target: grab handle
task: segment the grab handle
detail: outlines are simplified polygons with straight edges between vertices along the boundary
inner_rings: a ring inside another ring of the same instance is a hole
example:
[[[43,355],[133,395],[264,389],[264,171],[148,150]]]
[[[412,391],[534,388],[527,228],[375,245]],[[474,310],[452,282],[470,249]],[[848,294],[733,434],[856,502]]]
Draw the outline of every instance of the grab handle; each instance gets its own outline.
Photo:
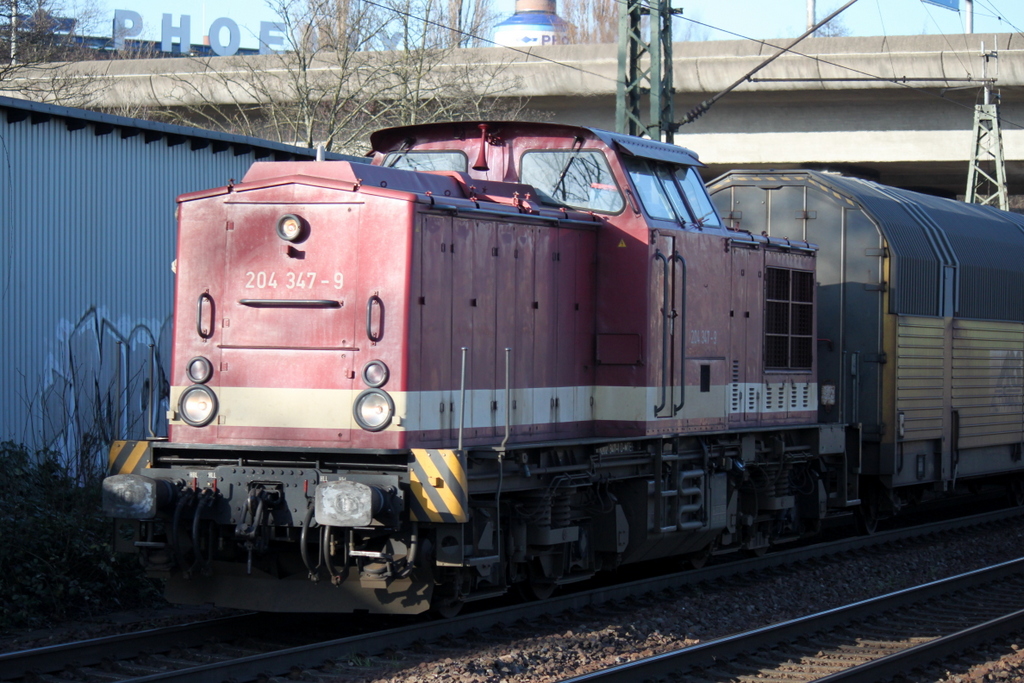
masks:
[[[669,327],[672,322],[671,312],[669,308],[670,300],[670,268],[669,259],[657,249],[653,258],[663,262],[662,323],[662,371],[660,395],[660,400],[653,410],[656,416],[663,410],[668,402],[667,393],[669,378],[669,355],[670,333]]]
[[[368,299],[366,315],[366,333],[368,338],[371,342],[376,343],[382,340],[384,332],[384,305],[382,300],[378,295],[373,295]],[[375,304],[379,309],[379,321],[376,335],[373,331],[373,311]]]
[[[197,305],[197,320],[196,327],[198,335],[203,339],[209,339],[213,333],[214,309],[214,302],[212,297],[208,292],[204,292],[199,295]],[[203,322],[204,302],[208,302],[210,310],[210,324],[208,328],[204,329]]]

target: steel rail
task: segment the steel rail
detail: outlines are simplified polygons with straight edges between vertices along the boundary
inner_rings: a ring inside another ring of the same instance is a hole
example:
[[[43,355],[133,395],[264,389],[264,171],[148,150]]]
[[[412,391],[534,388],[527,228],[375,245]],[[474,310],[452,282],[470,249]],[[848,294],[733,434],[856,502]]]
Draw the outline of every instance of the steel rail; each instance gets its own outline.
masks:
[[[635,597],[642,594],[683,587],[856,550],[954,530],[994,523],[1024,515],[1024,508],[1014,508],[866,536],[770,553],[762,557],[748,559],[647,579],[552,597],[542,601],[494,609],[425,624],[421,622],[406,626],[238,658],[233,660],[133,678],[131,683],[220,683],[228,679],[243,681],[286,674],[296,667],[308,668],[317,666],[328,660],[359,654],[378,654],[386,648],[399,648],[445,636],[458,637],[471,631],[489,628],[499,623],[510,623]],[[125,658],[139,653],[139,646],[126,643],[120,654],[112,657],[104,653],[103,658]],[[169,649],[165,634],[162,641],[146,647]],[[129,637],[134,634],[92,640],[86,643]],[[48,661],[45,670],[52,671],[60,669]],[[0,656],[0,679],[4,678],[3,660]],[[42,649],[56,652],[68,645]],[[227,629],[223,626],[217,635],[224,636]],[[274,614],[261,615],[273,620]]]
[[[744,654],[816,633],[958,591],[970,589],[1014,576],[1024,575],[1024,557],[1014,560],[803,617],[760,628],[567,679],[562,683],[629,683],[682,672],[697,667],[704,667]],[[919,664],[934,661],[937,654],[950,654],[949,646],[961,646],[1012,630],[1024,622],[1024,609],[929,642],[823,677],[818,681],[879,681]]]
[[[818,679],[818,683],[872,683],[890,678],[917,667],[923,667],[985,642],[989,642],[1010,633],[1024,629],[1024,610],[1019,610],[949,635],[938,638],[915,646]]]
[[[264,614],[245,613],[238,615],[218,618],[192,623],[126,633],[0,654],[0,681],[21,678],[35,671],[57,671],[69,666],[88,666],[101,663],[104,659],[120,659],[139,655],[140,651],[167,649],[177,644],[197,645],[212,637],[221,636],[226,632],[243,632],[247,630],[255,630],[266,623]]]

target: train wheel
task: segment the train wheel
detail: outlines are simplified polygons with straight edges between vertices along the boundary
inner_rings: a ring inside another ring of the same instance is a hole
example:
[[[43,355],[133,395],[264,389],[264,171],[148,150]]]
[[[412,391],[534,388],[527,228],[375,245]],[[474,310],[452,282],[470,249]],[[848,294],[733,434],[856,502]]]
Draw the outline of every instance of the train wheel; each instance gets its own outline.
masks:
[[[524,600],[529,601],[540,601],[548,599],[555,591],[557,587],[556,583],[534,580],[533,579],[516,584],[519,593]]]
[[[1007,492],[1011,504],[1019,507],[1024,505],[1024,478],[1018,477],[1013,477],[1007,486]]]
[[[877,494],[872,490],[868,490],[855,514],[859,533],[863,535],[873,535],[878,530],[879,514],[879,499]]]
[[[464,601],[452,598],[446,598],[434,602],[431,606],[432,612],[441,618],[446,619],[453,618],[459,615],[465,603]]]
[[[698,552],[690,554],[684,558],[685,563],[692,569],[699,569],[703,568],[712,555],[712,544],[710,544]]]

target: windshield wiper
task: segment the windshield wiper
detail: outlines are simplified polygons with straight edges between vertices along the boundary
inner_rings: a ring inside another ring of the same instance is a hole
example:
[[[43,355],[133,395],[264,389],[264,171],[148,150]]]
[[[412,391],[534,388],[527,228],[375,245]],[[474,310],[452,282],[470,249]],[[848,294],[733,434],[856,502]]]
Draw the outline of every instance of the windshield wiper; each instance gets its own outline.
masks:
[[[573,144],[570,155],[560,173],[557,181],[552,190],[552,197],[557,198],[559,189],[563,184],[569,170],[574,161],[580,156],[580,152],[584,141],[582,137],[576,137]],[[565,192],[563,188],[563,195]],[[566,198],[563,196],[563,200]]]
[[[414,139],[410,137],[405,139],[399,149],[394,153],[394,157],[383,165],[386,167],[394,167],[401,159],[405,157],[412,146],[414,142]]]

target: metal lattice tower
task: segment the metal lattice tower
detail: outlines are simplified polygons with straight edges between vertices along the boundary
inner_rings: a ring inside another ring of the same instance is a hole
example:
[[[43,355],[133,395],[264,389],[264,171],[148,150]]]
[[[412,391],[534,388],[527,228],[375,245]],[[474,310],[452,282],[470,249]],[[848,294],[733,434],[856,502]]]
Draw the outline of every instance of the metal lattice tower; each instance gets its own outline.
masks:
[[[1005,164],[999,114],[998,94],[993,93],[992,84],[987,78],[987,72],[983,77],[985,81],[984,102],[975,107],[971,161],[968,176],[964,202],[995,206],[1003,210],[1009,210]],[[997,52],[986,53],[982,44],[983,61],[986,67],[989,59],[997,59]]]
[[[616,117],[616,132],[634,135],[646,135],[651,138],[672,142],[676,126],[674,122],[672,62],[672,23],[673,11],[669,0],[652,0],[648,2],[626,0],[620,4],[618,76]],[[645,124],[641,117],[641,97],[649,94],[649,122]],[[641,18],[649,15],[650,40],[645,40]]]

